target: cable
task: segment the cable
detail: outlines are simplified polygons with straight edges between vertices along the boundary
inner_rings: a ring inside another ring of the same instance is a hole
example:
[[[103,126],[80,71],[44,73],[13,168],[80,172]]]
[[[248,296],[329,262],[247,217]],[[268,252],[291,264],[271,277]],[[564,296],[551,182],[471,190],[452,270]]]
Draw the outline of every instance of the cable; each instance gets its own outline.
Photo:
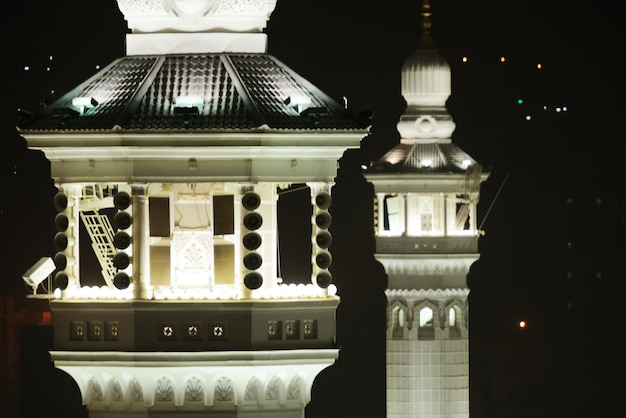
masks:
[[[509,170],[506,175],[494,197],[481,223],[478,228],[479,231],[482,230],[482,226],[483,226],[495,203],[509,176],[511,172],[510,170]]]

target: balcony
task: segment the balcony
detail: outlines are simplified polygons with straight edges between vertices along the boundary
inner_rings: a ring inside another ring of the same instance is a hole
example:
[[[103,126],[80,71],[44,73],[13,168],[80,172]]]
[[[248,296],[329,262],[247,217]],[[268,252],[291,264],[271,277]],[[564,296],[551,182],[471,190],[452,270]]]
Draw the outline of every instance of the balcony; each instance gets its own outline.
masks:
[[[388,237],[380,236],[376,237],[376,253],[381,254],[459,254],[478,253],[478,236],[449,236],[445,237],[441,236],[402,236]]]

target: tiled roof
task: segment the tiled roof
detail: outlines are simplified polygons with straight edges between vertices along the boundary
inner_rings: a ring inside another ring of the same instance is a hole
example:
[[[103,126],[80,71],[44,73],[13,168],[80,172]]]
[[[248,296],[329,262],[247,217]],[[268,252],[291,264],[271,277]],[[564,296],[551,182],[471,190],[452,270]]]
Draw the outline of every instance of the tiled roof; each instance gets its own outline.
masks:
[[[20,130],[30,132],[132,131],[184,130],[203,131],[313,130],[350,131],[368,129],[369,122],[346,110],[334,100],[271,55],[261,54],[199,54],[195,55],[131,56],[120,58],[39,113],[19,123]],[[193,99],[198,102],[181,106],[181,98]],[[77,103],[76,98],[89,101],[85,106]]]
[[[400,143],[391,149],[368,170],[372,173],[378,172],[381,173],[465,173],[468,166],[477,164],[475,160],[453,143],[449,142],[445,143]]]

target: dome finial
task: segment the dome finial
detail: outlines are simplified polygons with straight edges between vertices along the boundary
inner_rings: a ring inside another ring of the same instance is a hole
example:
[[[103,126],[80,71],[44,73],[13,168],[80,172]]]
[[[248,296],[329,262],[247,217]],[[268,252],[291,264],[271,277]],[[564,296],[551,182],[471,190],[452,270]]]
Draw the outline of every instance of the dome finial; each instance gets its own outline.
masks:
[[[420,48],[424,49],[428,49],[433,48],[432,40],[430,35],[431,23],[430,16],[431,18],[430,7],[431,9],[430,0],[423,0],[422,7],[421,18],[421,22],[422,36],[420,42]]]

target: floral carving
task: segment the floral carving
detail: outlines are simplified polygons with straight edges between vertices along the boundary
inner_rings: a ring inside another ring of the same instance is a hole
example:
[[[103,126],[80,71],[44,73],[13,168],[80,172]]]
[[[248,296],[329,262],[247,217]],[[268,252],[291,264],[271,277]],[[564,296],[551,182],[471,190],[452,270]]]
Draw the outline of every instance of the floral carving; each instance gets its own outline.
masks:
[[[143,400],[143,392],[140,384],[135,377],[131,379],[128,384],[129,388],[129,391],[131,395],[131,399],[135,402],[142,402]]]
[[[99,382],[98,382],[94,376],[91,376],[89,380],[87,385],[91,398],[92,401],[102,401],[103,397],[102,389]]]
[[[267,387],[266,394],[266,399],[269,400],[277,400],[278,398],[279,389],[280,385],[280,380],[277,376],[273,376],[269,382]]]
[[[249,401],[256,401],[257,399],[257,391],[260,384],[259,380],[255,375],[248,383],[245,390],[244,396],[244,400]]]
[[[216,400],[221,401],[231,401],[233,398],[233,390],[231,382],[227,377],[221,377],[217,382],[215,386],[215,390]]]
[[[202,382],[197,376],[192,376],[187,382],[185,390],[185,400],[195,402],[203,400],[203,387]]]
[[[164,376],[157,381],[155,389],[155,397],[156,401],[163,402],[168,402],[173,400],[173,396],[174,392],[172,383],[170,379]]]
[[[290,381],[287,390],[287,398],[290,399],[299,399],[300,397],[301,389],[303,382],[302,377],[298,375],[295,375]]]

